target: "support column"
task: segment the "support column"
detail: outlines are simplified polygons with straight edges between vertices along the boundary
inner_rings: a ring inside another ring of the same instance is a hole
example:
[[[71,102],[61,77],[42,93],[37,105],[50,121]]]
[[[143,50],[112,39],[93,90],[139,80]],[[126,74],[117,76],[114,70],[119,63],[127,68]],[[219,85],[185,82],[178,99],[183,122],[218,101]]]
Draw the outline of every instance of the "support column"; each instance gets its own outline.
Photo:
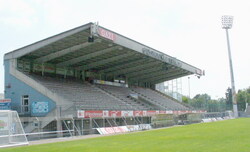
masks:
[[[57,127],[57,131],[62,131],[62,123],[60,117],[61,119],[61,107],[57,107],[56,112],[56,119]],[[63,133],[62,132],[58,132],[57,135],[57,137],[63,137]]]
[[[84,126],[83,119],[81,119],[81,134],[84,135],[84,131],[82,130],[84,130]]]
[[[67,73],[67,69],[65,67],[64,72],[64,78],[66,78]]]
[[[30,67],[29,72],[32,73],[33,71],[33,61],[30,61],[30,65],[29,69]]]
[[[105,119],[103,118],[102,117],[103,121],[103,127],[107,126],[105,124]]]
[[[57,67],[58,66],[54,65],[54,73],[56,76],[57,72]]]
[[[85,73],[84,69],[81,73],[83,74],[81,74],[82,76],[82,80],[85,81]]]
[[[45,67],[44,69],[44,63],[42,63],[42,76],[44,76],[44,71]]]
[[[90,131],[88,132],[91,134],[93,134],[93,129],[92,131],[93,126],[93,122],[92,118],[90,118],[89,127]]]

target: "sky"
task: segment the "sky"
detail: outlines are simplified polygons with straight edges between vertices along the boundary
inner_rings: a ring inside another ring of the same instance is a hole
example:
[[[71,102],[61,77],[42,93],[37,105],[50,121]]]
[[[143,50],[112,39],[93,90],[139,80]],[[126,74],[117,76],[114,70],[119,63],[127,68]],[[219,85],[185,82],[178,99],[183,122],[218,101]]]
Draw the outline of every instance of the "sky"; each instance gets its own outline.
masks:
[[[246,88],[250,86],[250,42],[249,38],[250,32],[250,1],[248,0],[148,0],[90,0],[92,1],[84,0],[0,0],[0,93],[4,93],[4,71],[3,60],[4,54],[24,46],[84,24],[91,22],[99,22],[100,25],[132,39],[142,43],[199,68],[205,70],[205,75],[199,79],[194,76],[190,76],[190,90],[188,84],[188,77],[182,77],[182,93],[189,96],[189,90],[192,97],[198,94],[206,93],[215,98],[225,97],[226,88],[231,87],[228,55],[225,30],[221,29],[221,15],[230,15],[234,16],[233,28],[229,30],[229,32],[233,63],[236,90]]]

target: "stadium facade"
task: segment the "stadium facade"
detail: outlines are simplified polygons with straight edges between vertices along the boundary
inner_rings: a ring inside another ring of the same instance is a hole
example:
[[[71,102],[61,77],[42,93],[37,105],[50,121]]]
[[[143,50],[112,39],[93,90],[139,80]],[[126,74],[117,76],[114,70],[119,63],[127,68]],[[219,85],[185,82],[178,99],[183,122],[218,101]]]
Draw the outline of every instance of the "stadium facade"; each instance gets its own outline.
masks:
[[[61,120],[75,120],[83,118],[90,118],[117,117],[122,119],[126,116],[136,117],[139,116],[141,121],[148,121],[148,118],[141,118],[160,113],[189,112],[193,112],[191,108],[176,100],[155,90],[156,84],[185,76],[194,74],[199,77],[203,75],[202,70],[175,58],[105,28],[93,23],[89,23],[84,25],[45,39],[8,53],[4,57],[5,79],[5,99],[11,99],[11,109],[17,111],[23,120],[27,122],[24,127],[26,131],[31,132],[37,127],[28,123],[34,122],[38,120],[45,123],[39,124],[39,129],[44,129],[54,121],[57,131],[68,125]],[[101,119],[95,122],[97,126],[101,123]],[[83,123],[93,123],[87,121]],[[77,122],[72,123],[76,123],[75,127],[77,128]]]

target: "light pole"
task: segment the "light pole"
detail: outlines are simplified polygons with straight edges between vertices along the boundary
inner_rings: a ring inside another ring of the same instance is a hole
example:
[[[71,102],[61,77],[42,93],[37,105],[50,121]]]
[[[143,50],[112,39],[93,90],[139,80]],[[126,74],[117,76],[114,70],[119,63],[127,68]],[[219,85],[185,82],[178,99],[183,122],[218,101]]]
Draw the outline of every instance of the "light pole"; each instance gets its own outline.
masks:
[[[189,98],[191,98],[190,95],[190,77],[188,77],[188,88],[189,94]]]
[[[230,46],[229,38],[228,29],[231,29],[232,28],[233,20],[233,16],[232,16],[224,15],[226,16],[222,16],[222,28],[226,30],[227,44],[228,50],[229,62],[230,68],[231,84],[232,94],[233,110],[235,118],[239,117],[238,116],[238,111],[236,97],[235,87],[234,78],[233,69],[231,53]]]

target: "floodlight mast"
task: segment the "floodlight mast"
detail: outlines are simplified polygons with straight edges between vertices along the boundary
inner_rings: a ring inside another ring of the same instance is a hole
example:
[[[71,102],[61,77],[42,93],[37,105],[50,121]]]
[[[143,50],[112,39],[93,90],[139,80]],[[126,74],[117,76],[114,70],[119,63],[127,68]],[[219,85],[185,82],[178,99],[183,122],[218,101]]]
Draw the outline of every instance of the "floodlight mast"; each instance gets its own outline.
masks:
[[[222,28],[226,30],[227,43],[228,51],[229,60],[230,70],[231,81],[232,97],[233,107],[234,117],[237,118],[238,116],[238,112],[236,96],[235,86],[233,70],[232,60],[231,53],[229,38],[228,28],[229,29],[233,28],[232,27],[233,21],[233,16],[225,15],[223,16],[222,17]]]

